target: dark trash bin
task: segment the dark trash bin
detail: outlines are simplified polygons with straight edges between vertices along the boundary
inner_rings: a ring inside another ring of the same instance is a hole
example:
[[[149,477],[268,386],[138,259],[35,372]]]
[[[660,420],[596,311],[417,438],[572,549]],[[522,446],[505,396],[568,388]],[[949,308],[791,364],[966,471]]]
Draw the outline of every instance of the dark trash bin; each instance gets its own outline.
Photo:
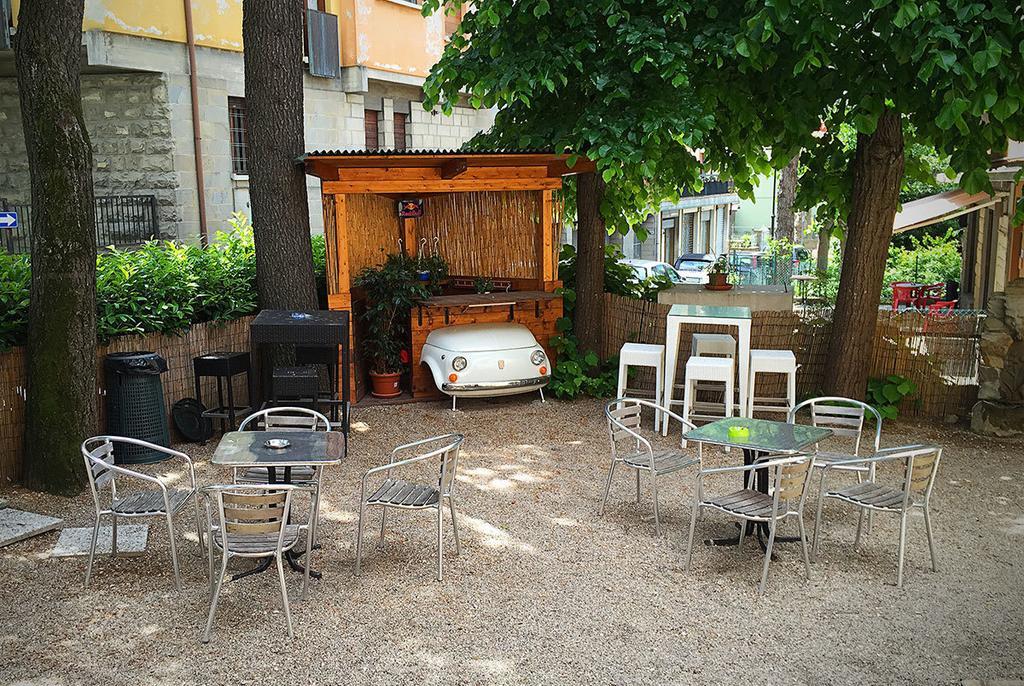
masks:
[[[156,353],[145,351],[108,354],[103,362],[106,384],[106,425],[108,434],[138,439],[166,447],[170,445],[169,426],[160,375],[168,370],[166,360]],[[115,452],[116,464],[140,464],[157,462],[168,459],[168,455],[139,446],[125,445]]]

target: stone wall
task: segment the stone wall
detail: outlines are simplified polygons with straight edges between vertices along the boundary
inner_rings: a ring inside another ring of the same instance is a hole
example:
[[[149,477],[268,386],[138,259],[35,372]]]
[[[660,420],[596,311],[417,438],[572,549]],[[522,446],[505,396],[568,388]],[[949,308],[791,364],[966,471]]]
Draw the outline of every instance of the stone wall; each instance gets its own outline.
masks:
[[[990,299],[981,337],[978,402],[972,412],[972,428],[979,433],[1000,436],[1024,436],[1024,279],[1018,279],[1008,284],[1003,292],[994,293]]]
[[[485,111],[478,111],[457,106],[450,117],[444,115],[437,109],[430,111],[424,110],[421,102],[412,102],[411,108],[409,132],[412,140],[412,149],[457,149],[480,131],[489,127],[493,122],[493,115]]]
[[[174,166],[167,87],[163,74],[126,74],[83,75],[81,81],[83,114],[93,150],[93,170],[95,194],[99,196],[116,195],[156,195],[158,202],[158,213],[161,231],[173,237],[177,221],[176,193],[177,181]],[[18,204],[30,202],[30,182],[16,78],[2,78],[0,82],[0,196]]]

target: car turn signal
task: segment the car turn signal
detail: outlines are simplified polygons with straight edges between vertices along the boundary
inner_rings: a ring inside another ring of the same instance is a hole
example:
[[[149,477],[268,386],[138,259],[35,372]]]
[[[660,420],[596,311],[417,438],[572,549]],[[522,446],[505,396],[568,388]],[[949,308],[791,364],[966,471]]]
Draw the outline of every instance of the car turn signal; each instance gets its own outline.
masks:
[[[455,383],[458,379],[458,375],[454,373],[450,373],[448,377],[449,382]]]
[[[547,370],[546,366],[541,366],[539,369],[539,373],[542,375],[546,375],[547,371]]]

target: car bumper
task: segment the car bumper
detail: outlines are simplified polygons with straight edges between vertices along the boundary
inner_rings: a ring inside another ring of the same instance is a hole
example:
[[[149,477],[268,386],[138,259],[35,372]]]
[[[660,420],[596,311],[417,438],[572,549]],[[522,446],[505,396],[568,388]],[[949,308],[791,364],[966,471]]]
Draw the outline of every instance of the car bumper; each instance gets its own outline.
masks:
[[[533,390],[543,387],[551,380],[549,375],[532,378],[503,381],[464,383],[456,383],[446,382],[442,384],[441,390],[450,395],[467,394],[492,394],[496,395],[511,394]]]

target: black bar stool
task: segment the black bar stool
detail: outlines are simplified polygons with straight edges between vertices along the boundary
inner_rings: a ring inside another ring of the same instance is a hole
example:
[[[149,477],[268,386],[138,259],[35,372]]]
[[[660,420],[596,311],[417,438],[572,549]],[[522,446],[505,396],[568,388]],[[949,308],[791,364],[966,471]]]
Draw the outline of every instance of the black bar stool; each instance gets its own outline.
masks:
[[[292,403],[302,405],[308,403],[311,407],[315,406],[318,400],[320,381],[319,374],[315,366],[297,366],[293,367],[274,367],[272,373],[272,405],[277,405],[283,400]]]
[[[249,375],[250,367],[250,354],[246,352],[226,352],[220,351],[203,355],[193,359],[196,398],[202,404],[201,377],[217,377],[217,407],[203,411],[202,417],[220,420],[222,434],[228,430],[233,430],[238,426],[237,415],[246,416],[252,409],[250,405],[236,405],[234,400],[233,377],[239,374],[245,374],[247,391],[251,404],[252,392]],[[226,385],[227,402],[225,403],[224,385]]]

